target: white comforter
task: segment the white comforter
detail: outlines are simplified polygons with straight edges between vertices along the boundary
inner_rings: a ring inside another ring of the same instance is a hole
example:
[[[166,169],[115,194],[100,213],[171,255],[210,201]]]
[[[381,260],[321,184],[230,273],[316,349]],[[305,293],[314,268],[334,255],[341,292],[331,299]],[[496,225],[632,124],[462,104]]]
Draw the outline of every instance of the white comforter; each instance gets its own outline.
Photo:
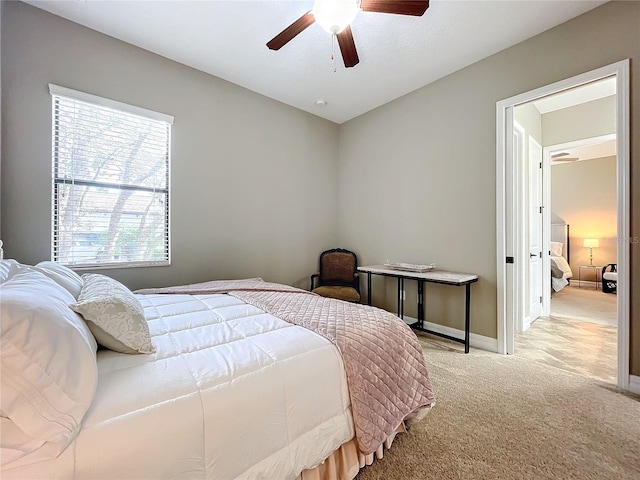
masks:
[[[551,255],[550,259],[552,266],[552,273],[551,277],[552,285],[554,291],[558,292],[562,290],[565,286],[569,284],[568,279],[572,278],[573,274],[570,266],[566,259],[562,256]],[[561,274],[561,276],[555,276],[553,270],[554,264]]]
[[[5,478],[92,479],[188,479],[205,478],[219,480],[241,478],[287,479],[296,477],[301,470],[315,466],[339,446],[353,437],[353,425],[349,405],[349,396],[341,358],[337,350],[329,341],[306,329],[287,323],[227,295],[138,295],[146,314],[157,353],[150,355],[128,355],[102,350],[98,353],[99,380],[96,395],[78,436],[58,458],[3,472]]]

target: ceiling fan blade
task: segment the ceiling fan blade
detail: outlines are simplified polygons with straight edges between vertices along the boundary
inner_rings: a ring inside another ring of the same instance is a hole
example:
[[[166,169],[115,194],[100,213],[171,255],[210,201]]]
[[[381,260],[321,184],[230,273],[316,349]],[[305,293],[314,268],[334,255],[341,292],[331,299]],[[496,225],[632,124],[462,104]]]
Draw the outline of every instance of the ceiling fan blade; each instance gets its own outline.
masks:
[[[310,10],[285,29],[266,44],[269,49],[278,50],[283,46],[316,21]]]
[[[346,68],[352,67],[358,64],[359,60],[355,44],[350,26],[347,26],[343,31],[337,34],[337,38],[345,66]]]
[[[361,8],[363,11],[384,13],[405,15],[422,16],[429,6],[429,1],[425,0],[421,1],[417,0],[400,1],[394,0],[361,0]]]

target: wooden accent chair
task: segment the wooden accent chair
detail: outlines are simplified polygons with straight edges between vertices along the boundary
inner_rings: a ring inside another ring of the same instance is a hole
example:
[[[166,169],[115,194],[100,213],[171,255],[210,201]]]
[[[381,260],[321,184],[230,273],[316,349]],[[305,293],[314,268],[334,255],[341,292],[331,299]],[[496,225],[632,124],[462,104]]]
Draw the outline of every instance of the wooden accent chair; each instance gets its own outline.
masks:
[[[354,252],[340,248],[336,248],[322,252],[319,259],[319,272],[311,275],[311,291],[322,296],[326,297],[339,299],[351,302],[360,302],[360,295],[359,276],[357,272],[357,257]]]

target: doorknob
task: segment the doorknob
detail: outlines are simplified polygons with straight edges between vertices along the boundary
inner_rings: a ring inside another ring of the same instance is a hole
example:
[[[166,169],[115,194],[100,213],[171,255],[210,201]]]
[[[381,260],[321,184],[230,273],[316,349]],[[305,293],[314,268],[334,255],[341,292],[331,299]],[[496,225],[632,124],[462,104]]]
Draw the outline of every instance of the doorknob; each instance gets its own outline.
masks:
[[[531,253],[530,254],[530,258],[537,257],[538,255]]]

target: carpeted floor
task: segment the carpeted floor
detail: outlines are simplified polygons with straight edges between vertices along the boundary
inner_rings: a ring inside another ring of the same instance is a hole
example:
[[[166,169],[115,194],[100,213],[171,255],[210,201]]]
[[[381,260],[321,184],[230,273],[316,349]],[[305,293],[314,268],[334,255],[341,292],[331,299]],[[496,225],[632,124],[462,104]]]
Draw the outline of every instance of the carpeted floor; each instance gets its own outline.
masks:
[[[601,324],[613,327],[617,327],[617,295],[603,292],[583,283],[582,287],[578,287],[576,282],[572,281],[571,285],[567,286],[559,292],[553,292],[551,300],[551,316]]]
[[[437,398],[437,404],[424,420],[412,428],[409,433],[399,435],[384,457],[360,472],[356,480],[537,479],[640,479],[640,397],[621,393],[612,385],[516,356],[504,356],[473,349],[468,356],[459,351],[459,346],[450,347],[444,342],[420,335],[427,364]]]

